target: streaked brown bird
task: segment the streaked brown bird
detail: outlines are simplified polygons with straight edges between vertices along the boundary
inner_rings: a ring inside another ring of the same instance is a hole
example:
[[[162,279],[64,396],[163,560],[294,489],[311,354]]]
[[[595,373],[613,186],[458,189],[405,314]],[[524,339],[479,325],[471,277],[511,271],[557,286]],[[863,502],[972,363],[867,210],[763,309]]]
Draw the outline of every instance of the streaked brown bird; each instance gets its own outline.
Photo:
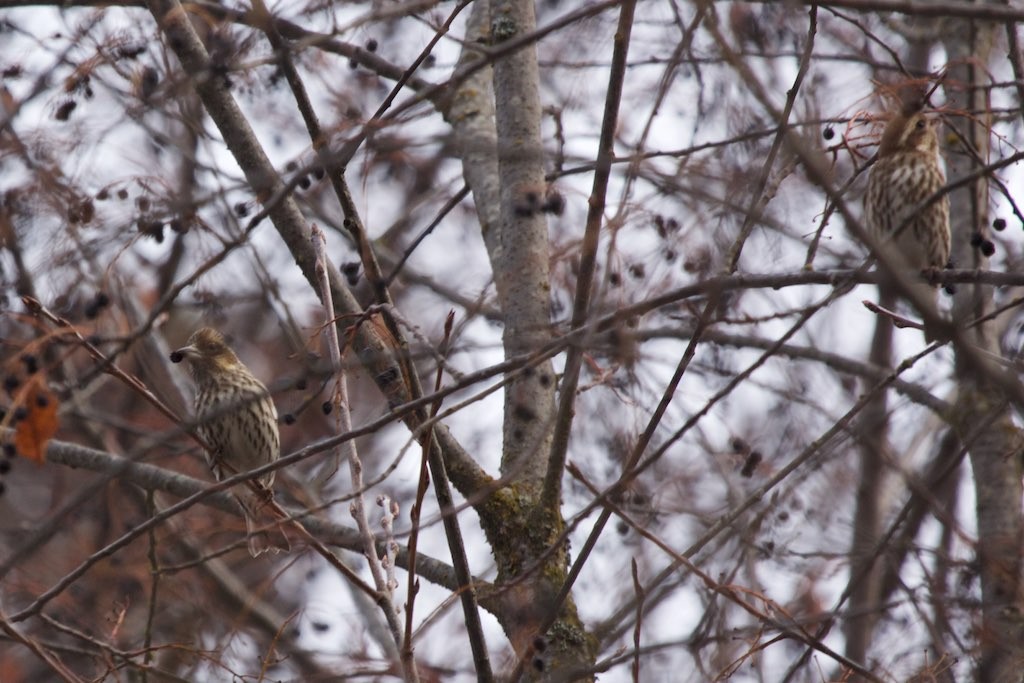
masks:
[[[218,331],[205,326],[195,332],[184,346],[170,354],[173,362],[187,360],[196,385],[194,408],[199,435],[209,447],[206,454],[209,466],[218,480],[265,465],[277,459],[280,453],[280,440],[275,406],[266,388],[235,355]],[[254,480],[266,490],[266,498],[262,499],[242,483],[231,490],[242,508],[247,525],[249,551],[254,558],[267,550],[275,552],[286,551],[291,547],[280,525],[260,531],[255,530],[275,521],[265,503],[271,498],[275,472],[270,472]]]
[[[871,170],[865,201],[867,227],[881,244],[893,244],[905,265],[918,271],[936,271],[945,268],[950,258],[951,242],[948,195],[923,204],[945,185],[935,123],[913,106],[893,117],[884,130],[878,149],[878,158]],[[921,283],[921,294],[933,302],[938,294],[935,286]],[[882,300],[894,299],[882,286]]]

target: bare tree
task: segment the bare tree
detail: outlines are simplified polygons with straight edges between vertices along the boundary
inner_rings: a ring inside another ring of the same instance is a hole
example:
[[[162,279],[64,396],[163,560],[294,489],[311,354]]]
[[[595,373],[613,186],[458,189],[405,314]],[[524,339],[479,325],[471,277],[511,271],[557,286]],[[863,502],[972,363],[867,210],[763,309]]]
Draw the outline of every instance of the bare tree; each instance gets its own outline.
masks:
[[[0,679],[7,680],[608,680],[1022,680],[1022,541],[1021,228],[1022,58],[1017,26],[1024,12],[1005,4],[866,2],[798,3],[472,0],[356,3],[0,2],[0,153],[4,371],[0,510]],[[942,272],[908,272],[867,232],[860,204],[884,121],[911,98],[939,123],[952,214],[953,262]],[[274,463],[211,484],[187,375],[168,357],[198,326],[215,326],[272,394],[279,414],[283,456]],[[290,536],[292,553],[250,558],[234,491],[273,470],[278,471],[270,519]],[[921,298],[922,280],[944,291],[937,309]],[[899,295],[877,306],[880,280]]]

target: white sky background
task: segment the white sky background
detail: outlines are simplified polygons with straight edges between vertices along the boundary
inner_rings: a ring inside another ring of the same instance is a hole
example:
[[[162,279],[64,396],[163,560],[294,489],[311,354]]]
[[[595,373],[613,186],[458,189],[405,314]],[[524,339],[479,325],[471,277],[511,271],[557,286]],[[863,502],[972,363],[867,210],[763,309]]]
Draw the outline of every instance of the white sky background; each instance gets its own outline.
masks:
[[[766,474],[783,464],[839,417],[856,399],[817,365],[772,359],[675,446],[646,483],[659,514],[657,531],[679,551],[704,531],[698,514],[724,513],[762,480],[740,479],[728,452],[734,435],[764,445]],[[735,213],[688,212],[686,200],[661,194],[641,181],[623,202],[622,174],[614,174],[608,196],[607,216],[624,216],[611,266],[622,273],[622,287],[605,286],[606,306],[631,303],[695,279],[680,266],[703,247],[719,269],[723,241],[735,235]],[[129,178],[143,176],[157,185],[173,171],[174,153],[158,154],[137,121],[121,120],[102,82],[94,81],[95,99],[81,102],[67,125],[51,119],[61,100],[41,97],[28,103],[13,124],[20,131],[36,130],[52,148],[97,139],[94,149],[59,160],[65,173],[90,188],[90,179],[122,179],[134,198],[141,190]],[[607,14],[541,41],[541,62],[596,62],[591,68],[547,68],[542,74],[544,103],[562,110],[568,168],[594,158],[604,99],[615,14]],[[684,65],[655,120],[644,150],[671,150],[728,138],[744,130],[765,127],[766,117],[722,68],[704,64],[700,76]],[[578,413],[600,417],[577,422],[571,456],[594,483],[608,483],[618,474],[606,454],[614,434],[639,432],[686,342],[667,339],[646,344],[635,371],[640,383],[618,395],[600,386],[582,396]],[[818,471],[799,473],[781,486],[790,516],[775,521],[755,542],[773,541],[780,551],[844,553],[849,543],[852,489],[829,493],[836,479],[854,487],[856,467],[849,444],[839,444]],[[658,63],[632,66],[626,79],[616,152],[628,155],[650,115],[655,89],[678,37],[667,1],[638,4],[629,61]],[[798,172],[784,181],[768,212],[789,229],[787,237],[757,229],[744,249],[741,272],[795,272],[802,267],[807,242],[825,205],[821,192],[807,187]],[[470,298],[493,292],[483,243],[466,210],[457,210],[417,249],[407,268],[425,273]],[[628,594],[630,558],[636,557],[643,575],[654,575],[669,559],[649,544],[616,533],[613,520],[577,584],[576,601],[587,622],[601,621]],[[310,160],[309,145],[284,85],[273,92],[256,76],[235,93],[277,167]],[[338,640],[354,622],[363,622],[334,574],[322,571],[307,585],[302,644],[350,655],[355,644]],[[792,342],[864,359],[874,322],[859,301],[875,298],[874,288],[862,287],[814,319]],[[802,93],[814,93],[822,119],[878,110],[867,71],[850,62],[814,62]],[[73,34],[73,26],[93,13],[35,9],[10,11],[9,18],[39,38],[9,35],[3,54],[31,73],[48,68],[63,45],[52,33]],[[393,180],[356,162],[349,168],[349,180],[368,231],[375,237],[411,212]],[[446,420],[458,438],[492,472],[496,472],[501,450],[501,393],[497,393]],[[644,621],[646,644],[690,637],[709,594],[691,577]],[[282,288],[282,299],[297,319],[309,322],[317,302],[268,222],[255,232],[253,244]],[[466,673],[451,680],[472,680],[458,604],[416,644],[419,657],[442,667],[458,663]],[[434,33],[423,24],[405,18],[386,36],[377,25],[344,32],[338,38],[358,44],[377,38],[381,57],[408,65]],[[53,277],[42,281],[54,297],[81,277],[98,286],[105,274],[52,266],[51,253],[70,249],[61,223],[41,227],[29,258]],[[453,363],[466,373],[501,360],[501,329],[478,318],[462,329]],[[803,568],[822,565],[784,556],[757,562],[758,590],[784,605],[803,589]],[[564,216],[549,218],[552,243],[565,246],[580,237],[592,176],[578,173],[557,182],[568,203]],[[726,380],[690,372],[679,390],[659,439],[684,423]],[[741,309],[750,317],[804,305],[825,295],[826,288],[803,287],[744,294]],[[161,257],[167,248],[144,238],[109,250],[105,231],[95,246],[121,275],[136,276],[138,262]],[[256,290],[245,248],[200,281],[197,289],[213,291]],[[834,217],[822,241],[817,267],[856,267],[865,251],[851,241]],[[326,125],[334,119],[326,93],[354,76],[340,58],[304,74]],[[418,290],[402,303],[403,311],[436,340],[450,302]],[[671,647],[644,660],[644,680],[701,680],[674,678],[690,667],[690,657]],[[941,397],[949,392],[950,354],[946,350],[916,366],[905,378],[928,385]],[[461,515],[473,572],[493,579],[493,562],[472,512]],[[846,583],[846,563],[841,557],[824,565],[832,574],[814,577],[817,598],[829,610]],[[771,83],[780,106],[796,70],[796,59],[750,63]],[[758,352],[723,348],[698,354],[695,363],[740,371],[757,358]],[[204,162],[238,180],[227,204],[252,200],[233,161],[222,148],[206,146]],[[388,131],[419,141],[446,134],[448,128],[433,114]],[[679,220],[678,258],[669,262],[652,223],[656,213]],[[758,666],[765,681],[782,674],[799,648],[783,645],[769,648]],[[434,83],[444,79],[458,54],[458,44],[446,38],[435,51],[436,65],[418,73]],[[101,23],[109,35],[137,29],[142,11],[105,10]],[[133,234],[131,207],[108,203],[99,208],[108,224]],[[420,452],[412,448],[388,486],[413,487]],[[708,179],[704,191],[744,204],[750,188]],[[928,413],[913,407],[897,411],[892,433],[914,432]],[[405,430],[390,429],[378,436],[373,452],[397,454],[406,443]],[[448,594],[423,581],[415,612],[421,619]],[[484,617],[495,664],[505,663],[507,644],[494,619]],[[437,524],[421,538],[421,552],[443,559],[448,552]],[[1021,252],[1020,227],[1001,206],[992,213],[1011,223],[999,247]],[[966,476],[960,498],[965,533],[973,537],[973,491]],[[725,548],[701,567],[713,574],[731,570],[736,553]],[[907,630],[894,635],[926,645],[928,634],[905,606]],[[589,497],[567,476],[566,515],[574,514]],[[829,43],[824,26],[838,21],[822,11],[816,54],[849,51]],[[899,353],[914,353],[924,344],[919,331],[896,332]],[[893,675],[910,674],[922,664],[911,655],[904,661],[883,661]],[[454,193],[461,185],[461,169],[450,160],[439,175]],[[330,251],[337,264],[355,259],[350,249],[330,233]],[[646,167],[672,176],[679,168],[675,157],[646,161]],[[760,325],[760,335],[776,339],[793,321],[789,318]],[[366,11],[359,6],[338,8],[334,21],[342,27]],[[736,154],[730,149],[693,156],[685,173],[702,168],[703,160]],[[20,168],[0,165],[0,187],[20,183]],[[540,10],[541,25],[572,9],[569,2]],[[417,232],[433,218],[436,205],[413,212]],[[607,682],[629,681],[629,666],[619,666],[600,678]],[[28,78],[4,83],[21,100],[33,83]],[[378,417],[380,405],[356,410],[356,424]],[[572,281],[566,261],[556,263],[552,281]],[[574,551],[583,544],[593,516],[571,538]],[[1015,142],[1021,138],[1017,119],[999,131]],[[793,420],[792,436],[779,441],[779,419]],[[809,113],[808,100],[801,97],[793,117],[800,120]],[[354,103],[368,116],[379,103],[368,98]],[[841,629],[835,628],[826,643],[842,651]],[[332,628],[317,634],[304,624],[319,619]],[[731,680],[760,680],[743,666]],[[787,391],[808,400],[812,408],[793,406]],[[906,467],[918,465],[930,446],[924,443]],[[555,292],[567,316],[571,292]],[[631,279],[628,268],[643,263],[644,277]],[[1003,178],[1010,188],[1020,187],[1018,171]],[[551,119],[545,119],[545,143],[553,146]],[[81,59],[93,46],[82,44],[70,56]],[[844,159],[838,172],[844,182],[851,167]],[[126,90],[130,84],[112,78],[110,86]],[[820,126],[811,126],[808,137],[820,140]],[[678,479],[688,468],[695,473],[691,482]],[[817,657],[823,671],[833,670],[831,662]],[[832,497],[835,510],[816,507]],[[428,494],[427,517],[437,512]],[[457,21],[451,35],[461,36],[462,22]],[[894,491],[893,505],[902,503],[903,493]],[[1013,151],[996,145],[993,156]],[[710,54],[698,41],[695,54]],[[710,448],[722,461],[708,462]],[[945,61],[936,51],[933,67]]]

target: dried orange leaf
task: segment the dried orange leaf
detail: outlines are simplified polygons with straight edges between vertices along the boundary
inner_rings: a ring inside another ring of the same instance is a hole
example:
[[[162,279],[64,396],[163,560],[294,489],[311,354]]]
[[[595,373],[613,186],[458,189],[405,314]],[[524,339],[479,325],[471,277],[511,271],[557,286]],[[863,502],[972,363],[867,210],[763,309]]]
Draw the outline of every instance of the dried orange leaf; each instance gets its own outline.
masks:
[[[21,406],[26,412],[26,416],[15,424],[14,444],[17,451],[22,457],[41,463],[45,461],[45,453],[48,442],[56,432],[58,427],[57,408],[57,398],[38,381],[30,384],[21,395],[23,399]]]

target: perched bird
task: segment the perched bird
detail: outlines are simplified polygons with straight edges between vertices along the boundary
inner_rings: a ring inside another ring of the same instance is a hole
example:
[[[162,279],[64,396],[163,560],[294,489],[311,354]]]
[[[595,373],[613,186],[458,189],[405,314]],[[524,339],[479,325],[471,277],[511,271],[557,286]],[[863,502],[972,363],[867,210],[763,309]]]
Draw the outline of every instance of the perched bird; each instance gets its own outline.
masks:
[[[935,124],[916,108],[908,108],[892,118],[884,129],[877,153],[877,161],[871,169],[865,201],[866,223],[874,238],[884,245],[892,244],[907,267],[920,271],[932,272],[945,268],[950,258],[951,242],[948,195],[944,195],[927,204],[922,204],[945,185]],[[936,299],[937,291],[934,286],[921,283],[921,292],[930,302]],[[895,298],[882,286],[882,301]]]
[[[212,328],[204,327],[195,332],[185,346],[171,353],[172,363],[187,360],[196,385],[194,408],[199,435],[208,447],[206,455],[209,466],[218,480],[259,467],[277,459],[280,453],[280,440],[275,406],[266,388],[238,358],[226,343],[222,335]],[[270,472],[259,477],[254,481],[267,491],[262,499],[243,484],[234,487],[232,491],[242,508],[247,523],[249,552],[255,557],[268,550],[276,552],[289,549],[290,543],[279,525],[259,532],[253,530],[273,522],[274,517],[264,514],[269,519],[256,523],[261,511],[269,512],[265,505],[271,498],[275,472]]]

